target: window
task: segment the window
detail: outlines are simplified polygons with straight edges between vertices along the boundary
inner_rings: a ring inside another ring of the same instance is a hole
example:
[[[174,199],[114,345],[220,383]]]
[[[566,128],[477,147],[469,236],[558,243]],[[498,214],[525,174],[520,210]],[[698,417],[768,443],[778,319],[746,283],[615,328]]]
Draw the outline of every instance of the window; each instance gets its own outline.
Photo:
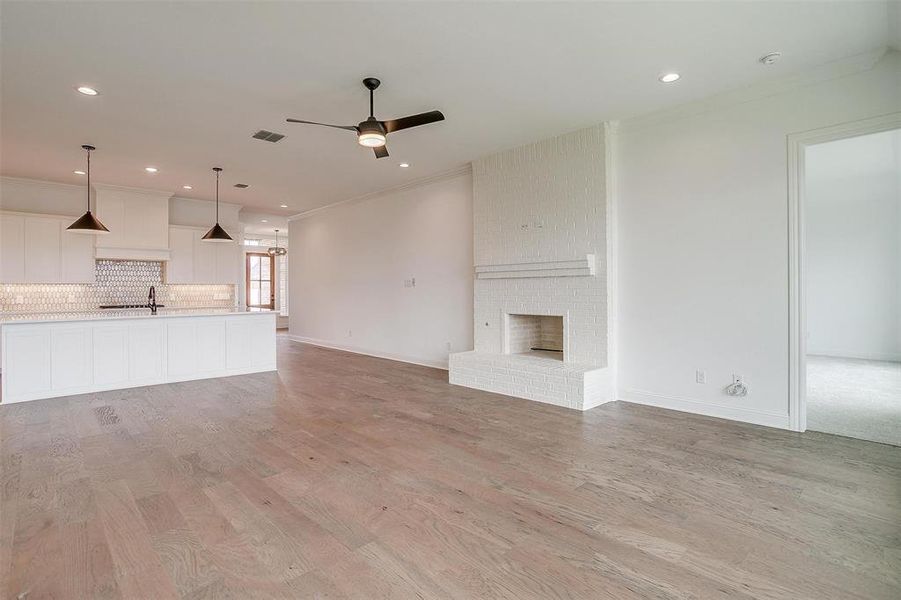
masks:
[[[248,308],[262,308],[273,309],[275,297],[275,262],[270,255],[263,253],[247,253],[246,258],[246,303]]]

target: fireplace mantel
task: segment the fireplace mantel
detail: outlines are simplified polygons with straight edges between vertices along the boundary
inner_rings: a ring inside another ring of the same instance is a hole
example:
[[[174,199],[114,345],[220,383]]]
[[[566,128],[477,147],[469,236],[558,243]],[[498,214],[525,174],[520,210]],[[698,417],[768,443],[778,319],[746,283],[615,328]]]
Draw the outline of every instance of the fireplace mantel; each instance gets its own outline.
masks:
[[[543,261],[523,263],[482,265],[475,265],[476,279],[538,278],[543,277],[573,277],[594,276],[596,272],[596,262],[594,254],[588,254],[584,257],[568,260]]]

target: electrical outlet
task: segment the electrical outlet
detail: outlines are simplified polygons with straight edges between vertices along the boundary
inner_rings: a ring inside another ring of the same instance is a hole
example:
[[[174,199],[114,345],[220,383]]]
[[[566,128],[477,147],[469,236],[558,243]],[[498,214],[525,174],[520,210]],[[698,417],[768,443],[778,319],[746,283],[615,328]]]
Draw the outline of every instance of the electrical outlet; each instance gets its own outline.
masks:
[[[732,377],[733,379],[733,384],[743,384],[744,380],[742,375],[733,373]]]
[[[412,288],[413,286],[413,281],[410,279],[405,279],[404,282],[404,287],[407,288]]]
[[[448,352],[451,352],[452,348],[452,345],[450,341],[447,341],[446,344],[446,348]]]
[[[352,337],[352,330],[350,329],[348,329],[347,333],[347,337]]]
[[[702,369],[696,369],[696,383],[701,384],[706,384],[707,382],[706,371]]]

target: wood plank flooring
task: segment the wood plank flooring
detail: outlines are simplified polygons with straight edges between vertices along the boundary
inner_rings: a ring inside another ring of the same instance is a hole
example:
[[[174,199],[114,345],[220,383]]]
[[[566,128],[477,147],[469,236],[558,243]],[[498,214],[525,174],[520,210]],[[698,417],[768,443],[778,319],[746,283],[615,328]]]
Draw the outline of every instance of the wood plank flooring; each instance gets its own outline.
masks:
[[[279,339],[279,372],[167,385],[0,406],[0,597],[12,599],[66,598],[237,598],[570,598],[615,599],[646,598],[901,599],[901,448],[813,433],[802,435],[616,402],[583,413],[448,385],[442,371],[292,343]]]

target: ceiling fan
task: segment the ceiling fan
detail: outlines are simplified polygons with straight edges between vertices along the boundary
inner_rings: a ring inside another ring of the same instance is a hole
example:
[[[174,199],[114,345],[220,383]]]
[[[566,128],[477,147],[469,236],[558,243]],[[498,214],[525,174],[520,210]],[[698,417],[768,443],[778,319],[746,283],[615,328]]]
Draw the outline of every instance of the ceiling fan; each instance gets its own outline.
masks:
[[[373,77],[368,77],[363,80],[363,85],[369,90],[370,100],[370,114],[368,118],[357,125],[343,126],[288,118],[286,122],[319,125],[353,131],[358,135],[358,144],[373,148],[376,158],[383,158],[389,156],[386,146],[386,136],[391,133],[410,128],[444,120],[444,116],[440,111],[436,110],[391,120],[383,121],[377,120],[374,116],[373,100],[374,90],[380,86],[380,80]]]

